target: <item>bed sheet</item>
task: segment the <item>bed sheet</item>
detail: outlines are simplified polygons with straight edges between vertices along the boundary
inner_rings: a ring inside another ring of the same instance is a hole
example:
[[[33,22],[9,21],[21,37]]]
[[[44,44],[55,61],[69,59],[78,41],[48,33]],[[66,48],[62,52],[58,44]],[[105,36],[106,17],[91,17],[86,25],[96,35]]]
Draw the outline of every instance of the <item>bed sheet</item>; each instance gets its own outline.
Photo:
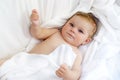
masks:
[[[120,8],[116,3],[115,5],[115,0],[75,0],[77,1],[71,0],[50,0],[52,1],[46,0],[0,0],[0,29],[0,54],[0,58],[3,58],[9,55],[15,54],[22,51],[29,51],[38,41],[30,36],[29,30],[30,20],[29,22],[29,17],[31,13],[31,10],[35,8],[39,11],[40,18],[41,18],[40,22],[43,27],[47,26],[48,27],[59,26],[59,27],[65,23],[66,19],[77,11],[79,11],[92,12],[95,16],[99,18],[100,22],[98,31],[94,38],[94,40],[89,44],[81,47],[80,49],[83,53],[84,54],[84,58],[82,66],[83,66],[81,80],[119,80],[120,70],[119,66],[120,66],[119,60],[120,54],[120,35],[119,37],[120,31]],[[64,5],[62,6],[59,5]],[[103,74],[100,73],[105,73]]]

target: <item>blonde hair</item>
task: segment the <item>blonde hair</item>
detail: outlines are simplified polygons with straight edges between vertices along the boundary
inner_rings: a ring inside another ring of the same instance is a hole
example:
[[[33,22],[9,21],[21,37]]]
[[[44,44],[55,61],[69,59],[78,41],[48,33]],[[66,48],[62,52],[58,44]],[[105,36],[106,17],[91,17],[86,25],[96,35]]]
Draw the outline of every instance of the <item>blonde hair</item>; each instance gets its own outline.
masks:
[[[93,29],[92,34],[91,32],[90,37],[93,37],[97,30],[98,23],[98,19],[91,13],[78,12],[75,13],[75,14],[68,19],[69,21],[73,16],[78,15],[76,16],[81,16],[87,19],[89,20],[87,21],[90,21],[93,25],[94,28]]]

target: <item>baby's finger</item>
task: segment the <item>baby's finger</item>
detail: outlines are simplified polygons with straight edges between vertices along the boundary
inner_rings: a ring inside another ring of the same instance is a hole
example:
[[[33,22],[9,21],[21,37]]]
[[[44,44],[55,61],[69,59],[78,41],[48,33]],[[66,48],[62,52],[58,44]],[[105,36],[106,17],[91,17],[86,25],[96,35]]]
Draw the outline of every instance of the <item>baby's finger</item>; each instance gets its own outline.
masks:
[[[63,73],[67,70],[66,69],[62,67],[60,67],[59,70],[60,71]]]
[[[58,77],[62,77],[63,73],[61,71],[57,70],[56,73],[56,74]]]
[[[68,68],[67,64],[63,64],[59,67],[62,68],[65,70],[69,69]]]

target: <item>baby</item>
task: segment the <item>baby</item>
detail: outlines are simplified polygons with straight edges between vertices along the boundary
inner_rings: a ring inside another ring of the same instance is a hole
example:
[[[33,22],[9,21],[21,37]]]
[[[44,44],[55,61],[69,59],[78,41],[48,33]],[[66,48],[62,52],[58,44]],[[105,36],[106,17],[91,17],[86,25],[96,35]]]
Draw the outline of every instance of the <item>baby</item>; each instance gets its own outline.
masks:
[[[88,43],[92,40],[92,38],[96,31],[97,25],[95,18],[91,13],[87,13],[79,12],[75,13],[72,17],[70,17],[67,21],[62,27],[61,29],[53,28],[48,28],[40,27],[39,18],[38,12],[34,9],[32,12],[31,18],[31,22],[32,22],[30,27],[30,31],[32,36],[38,39],[43,40],[43,41],[36,45],[30,52],[30,54],[34,53],[39,54],[43,54],[43,53],[47,55],[57,48],[58,46],[62,44],[66,44],[70,46],[71,46],[72,49],[76,56],[75,60],[72,66],[72,68],[69,68],[66,64],[62,64],[58,70],[56,70],[56,75],[59,77],[64,79],[65,80],[78,80],[80,76],[81,72],[81,68],[80,68],[82,60],[82,56],[79,50],[77,49],[82,45],[84,45]]]

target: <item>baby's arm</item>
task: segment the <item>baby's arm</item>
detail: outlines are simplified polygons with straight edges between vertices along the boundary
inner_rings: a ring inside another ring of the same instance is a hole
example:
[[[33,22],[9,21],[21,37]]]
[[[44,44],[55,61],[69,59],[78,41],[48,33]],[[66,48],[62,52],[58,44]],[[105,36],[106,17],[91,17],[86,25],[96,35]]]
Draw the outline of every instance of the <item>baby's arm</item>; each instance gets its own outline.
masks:
[[[46,39],[47,38],[58,31],[58,29],[54,28],[49,28],[37,27],[31,26],[30,30],[31,34],[31,35],[37,39]]]
[[[78,80],[80,78],[81,72],[81,67],[82,59],[82,55],[80,53],[78,54],[77,55],[73,65],[71,71],[72,69],[75,79],[76,80]]]
[[[76,58],[72,67],[72,69],[71,69],[65,64],[61,65],[59,69],[56,71],[56,75],[59,77],[63,78],[65,80],[78,80],[81,74],[81,66],[82,56],[78,54]]]
[[[38,12],[34,9],[32,12],[31,17],[30,15],[31,23],[30,28],[30,32],[32,36],[38,39],[45,39],[52,35],[53,34],[59,30],[56,28],[46,28],[40,27],[39,18]]]

